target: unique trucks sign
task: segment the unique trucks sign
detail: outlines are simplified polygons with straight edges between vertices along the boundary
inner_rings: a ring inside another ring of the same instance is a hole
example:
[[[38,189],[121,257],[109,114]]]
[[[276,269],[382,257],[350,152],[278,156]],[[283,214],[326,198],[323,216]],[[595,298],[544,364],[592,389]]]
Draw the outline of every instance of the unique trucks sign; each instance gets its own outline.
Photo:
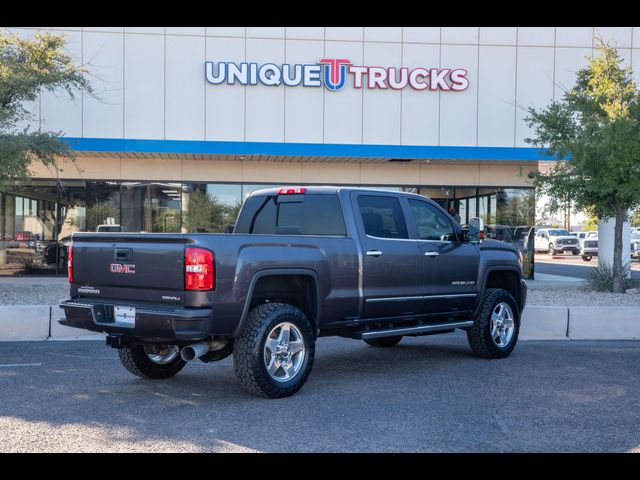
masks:
[[[338,91],[344,88],[348,75],[352,75],[354,88],[380,89],[384,90],[389,89],[399,90],[409,86],[415,90],[444,91],[462,91],[468,88],[467,70],[458,68],[427,68],[423,67],[411,68],[403,67],[357,66],[347,59],[325,58],[314,64],[282,64],[267,63],[260,65],[256,63],[205,62],[206,82],[215,85],[229,84],[278,86],[283,85],[289,86],[318,87],[324,85],[329,91]]]

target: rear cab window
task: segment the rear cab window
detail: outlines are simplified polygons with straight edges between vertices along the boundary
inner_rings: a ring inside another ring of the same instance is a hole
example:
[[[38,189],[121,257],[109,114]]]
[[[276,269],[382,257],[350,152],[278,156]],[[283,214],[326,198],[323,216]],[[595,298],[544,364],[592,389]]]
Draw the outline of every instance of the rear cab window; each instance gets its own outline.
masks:
[[[346,229],[341,205],[337,194],[292,194],[288,195],[264,195],[248,197],[236,224],[235,233],[254,234],[287,235],[315,235],[346,236]]]

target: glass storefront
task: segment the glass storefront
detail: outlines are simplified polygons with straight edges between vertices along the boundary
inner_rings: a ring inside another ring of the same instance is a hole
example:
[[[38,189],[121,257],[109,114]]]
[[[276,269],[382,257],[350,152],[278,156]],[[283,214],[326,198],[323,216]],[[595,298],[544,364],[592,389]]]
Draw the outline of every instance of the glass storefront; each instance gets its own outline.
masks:
[[[218,233],[230,230],[245,196],[252,191],[280,185],[268,184],[91,181],[75,180],[45,181],[35,180],[29,184],[0,193],[0,248],[6,250],[6,265],[0,265],[0,275],[31,273],[66,274],[66,253],[72,232],[118,231],[127,232],[195,232]],[[422,194],[433,199],[448,211],[453,207],[463,223],[467,223],[471,217],[481,217],[485,225],[485,236],[520,245],[529,229],[534,223],[534,190],[514,188],[475,188],[399,186],[366,186]]]

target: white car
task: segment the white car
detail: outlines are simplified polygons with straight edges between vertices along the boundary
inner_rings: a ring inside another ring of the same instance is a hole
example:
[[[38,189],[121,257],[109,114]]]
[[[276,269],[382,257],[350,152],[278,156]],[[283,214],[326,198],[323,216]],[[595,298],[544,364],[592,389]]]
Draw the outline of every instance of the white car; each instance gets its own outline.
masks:
[[[114,224],[102,224],[97,226],[96,231],[97,232],[107,232],[111,233],[118,232],[124,232],[124,228],[120,225]]]
[[[571,234],[578,238],[579,242],[579,248],[582,249],[583,243],[586,239],[591,238],[597,238],[599,232],[595,231],[584,231],[582,232],[572,232]]]
[[[571,235],[566,229],[552,228],[543,228],[536,231],[534,247],[536,252],[547,252],[552,255],[559,253],[570,251],[573,255],[578,255],[580,252],[579,239]]]
[[[640,259],[640,233],[635,232],[631,234],[631,258],[636,259]]]
[[[590,261],[593,256],[598,256],[598,239],[597,232],[595,232],[595,235],[590,235],[582,241],[580,251],[581,256],[584,261]]]
[[[581,255],[583,260],[590,261],[592,257],[598,255],[598,237],[596,231],[594,236],[590,236],[584,240],[581,246]],[[632,259],[640,258],[640,233],[632,232],[631,237],[630,254]]]

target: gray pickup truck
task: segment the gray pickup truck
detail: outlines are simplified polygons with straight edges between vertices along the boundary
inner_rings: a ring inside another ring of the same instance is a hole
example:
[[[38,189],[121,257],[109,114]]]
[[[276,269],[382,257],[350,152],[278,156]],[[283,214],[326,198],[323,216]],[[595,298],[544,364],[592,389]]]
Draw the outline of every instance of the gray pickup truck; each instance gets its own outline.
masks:
[[[106,344],[118,349],[122,364],[132,373],[144,378],[162,379],[174,376],[191,360],[216,361],[233,354],[235,371],[243,387],[257,395],[277,398],[292,395],[302,387],[311,372],[318,336],[339,336],[362,340],[373,347],[392,347],[406,337],[466,330],[471,349],[482,358],[502,358],[510,355],[516,344],[528,287],[522,279],[519,253],[511,244],[474,238],[467,227],[461,227],[436,203],[420,195],[371,189],[332,187],[286,187],[255,191],[245,199],[232,234],[176,234],[74,233],[68,256],[70,299],[60,303],[65,315],[62,325],[107,333]]]

